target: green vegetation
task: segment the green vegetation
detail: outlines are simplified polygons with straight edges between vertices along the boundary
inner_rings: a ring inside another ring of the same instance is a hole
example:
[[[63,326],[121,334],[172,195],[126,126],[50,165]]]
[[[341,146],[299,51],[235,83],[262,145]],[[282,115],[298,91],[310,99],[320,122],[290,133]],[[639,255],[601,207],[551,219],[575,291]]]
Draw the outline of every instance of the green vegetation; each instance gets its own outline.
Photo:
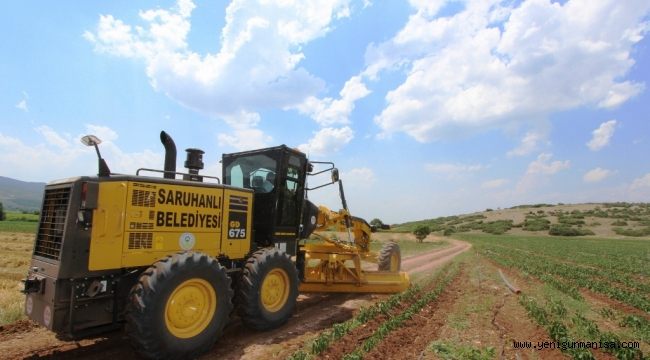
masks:
[[[399,245],[402,258],[404,258],[420,253],[432,250],[436,248],[443,247],[450,244],[446,241],[440,241],[426,242],[418,243],[411,240],[398,239],[393,241]],[[374,241],[370,243],[370,250],[376,252],[380,251],[384,243],[378,241]]]
[[[497,235],[507,233],[513,228],[519,228],[524,231],[545,231],[554,236],[591,236],[596,235],[595,230],[601,236],[611,236],[598,220],[602,218],[614,219],[612,231],[619,235],[635,237],[650,236],[650,203],[607,203],[599,205],[593,204],[593,209],[573,209],[568,205],[568,210],[560,205],[542,204],[522,205],[503,210],[486,209],[484,213],[471,215],[451,216],[405,223],[394,226],[392,232],[412,232],[420,226],[428,226],[431,232],[447,236],[459,233],[483,232]],[[515,224],[512,220],[518,218],[526,210],[524,221]],[[537,209],[543,207],[553,207],[553,210]]]
[[[423,242],[424,238],[426,238],[431,232],[430,228],[428,226],[424,225],[419,225],[413,232],[413,233],[418,241],[419,242]]]
[[[5,215],[6,217],[4,210],[2,202],[0,202],[0,221],[4,221],[5,219]]]
[[[330,330],[322,332],[316,338],[309,342],[301,349],[292,354],[289,359],[296,360],[311,359],[323,353],[335,342],[348,334],[355,329],[382,315],[390,318],[391,325],[384,325],[381,336],[373,334],[367,341],[374,342],[373,346],[377,344],[377,340],[369,340],[375,338],[383,338],[389,330],[385,329],[393,329],[406,319],[414,316],[416,305],[421,307],[436,298],[430,294],[436,291],[441,292],[447,284],[458,272],[458,264],[446,266],[438,272],[422,280],[421,284],[414,284],[404,292],[395,294],[384,300],[376,303],[368,307],[362,308],[356,316],[342,323],[336,324]],[[414,303],[408,309],[396,316],[390,316],[393,311],[402,304]],[[350,354],[345,357],[354,358],[362,356],[363,350],[359,349]],[[429,291],[423,295],[424,289],[434,285],[436,290]]]
[[[479,348],[472,346],[460,344],[460,345],[439,341],[435,341],[429,345],[429,350],[437,355],[436,356],[444,360],[490,360],[496,358],[496,349],[493,347]]]
[[[579,290],[584,289],[599,293],[643,311],[650,311],[650,279],[650,264],[647,260],[650,255],[650,247],[646,241],[595,239],[575,239],[568,237],[512,236],[513,235],[497,236],[474,234],[463,234],[456,237],[471,242],[479,253],[504,266],[518,269],[524,273],[533,276],[573,298],[580,300],[582,297]]]
[[[5,220],[0,222],[0,232],[11,232],[32,233],[36,232],[38,223],[39,215],[34,213],[12,212],[5,212]]]
[[[523,224],[522,229],[526,231],[544,231],[549,230],[550,226],[550,222],[545,216],[541,215],[527,215],[525,219]]]
[[[480,230],[486,233],[497,235],[503,234],[509,230],[513,227],[513,220],[498,220],[484,223]]]
[[[434,288],[421,296],[405,310],[397,315],[390,317],[384,322],[360,345],[356,349],[350,353],[345,355],[342,359],[351,360],[363,359],[364,355],[372,350],[392,331],[402,326],[404,322],[410,319],[414,316],[427,305],[435,300],[455,277],[458,274],[459,268],[457,263],[445,266],[439,274],[438,278],[434,283],[436,284]]]
[[[636,237],[649,236],[650,234],[650,227],[646,227],[644,228],[637,229],[633,228],[615,228],[613,229],[616,234],[626,236]]]
[[[549,235],[558,236],[577,236],[594,235],[594,232],[588,229],[584,229],[571,226],[565,223],[557,224],[551,225],[549,231]]]

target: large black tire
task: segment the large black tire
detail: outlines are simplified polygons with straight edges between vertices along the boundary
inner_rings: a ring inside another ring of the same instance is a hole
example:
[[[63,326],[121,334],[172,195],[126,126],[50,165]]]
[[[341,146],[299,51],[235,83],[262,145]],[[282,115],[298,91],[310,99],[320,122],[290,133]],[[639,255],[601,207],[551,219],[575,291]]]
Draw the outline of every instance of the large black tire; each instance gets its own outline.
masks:
[[[226,271],[214,258],[204,254],[192,252],[174,254],[158,261],[142,273],[138,281],[131,290],[126,315],[126,331],[135,350],[144,357],[154,359],[170,359],[193,358],[210,350],[213,345],[220,336],[232,310],[232,297],[231,280]]]
[[[389,271],[396,272],[401,269],[401,254],[400,249],[398,244],[394,242],[391,242],[384,244],[379,254],[378,261],[378,271]]]
[[[256,330],[266,330],[278,327],[285,323],[292,315],[295,307],[298,294],[298,274],[295,266],[287,254],[275,248],[266,248],[255,252],[247,261],[238,288],[238,297],[239,315],[246,326]]]

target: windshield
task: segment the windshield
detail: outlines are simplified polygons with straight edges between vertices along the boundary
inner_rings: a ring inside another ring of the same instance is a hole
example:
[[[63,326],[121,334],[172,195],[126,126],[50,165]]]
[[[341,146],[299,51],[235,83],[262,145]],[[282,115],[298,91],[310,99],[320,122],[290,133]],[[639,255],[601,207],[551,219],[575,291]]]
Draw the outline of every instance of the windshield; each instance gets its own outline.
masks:
[[[261,154],[238,158],[226,167],[224,182],[226,184],[234,186],[252,189],[260,193],[267,193],[272,192],[275,187],[275,178],[277,166],[277,161],[266,155]]]

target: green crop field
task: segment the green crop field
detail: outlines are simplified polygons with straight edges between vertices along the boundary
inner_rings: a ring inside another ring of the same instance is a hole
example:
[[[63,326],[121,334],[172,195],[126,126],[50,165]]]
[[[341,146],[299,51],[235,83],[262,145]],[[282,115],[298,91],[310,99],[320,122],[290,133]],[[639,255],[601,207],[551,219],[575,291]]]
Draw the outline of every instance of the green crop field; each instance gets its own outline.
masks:
[[[456,238],[472,243],[476,252],[501,267],[516,272],[517,276],[531,279],[542,284],[520,297],[519,302],[536,323],[547,330],[549,337],[555,341],[592,341],[601,342],[640,341],[650,345],[650,281],[650,241],[642,240],[533,236],[470,234],[457,234]],[[635,359],[640,356],[639,349],[620,349],[605,350],[620,359]],[[586,349],[565,349],[565,353],[573,358],[580,359],[592,358],[593,354]]]

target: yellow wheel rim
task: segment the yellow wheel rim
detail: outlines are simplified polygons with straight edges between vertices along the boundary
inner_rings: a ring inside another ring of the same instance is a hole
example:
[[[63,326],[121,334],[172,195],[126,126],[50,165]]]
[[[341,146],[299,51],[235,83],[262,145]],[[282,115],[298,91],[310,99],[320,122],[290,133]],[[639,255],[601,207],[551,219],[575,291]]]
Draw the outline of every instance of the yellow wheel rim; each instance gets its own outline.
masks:
[[[398,268],[399,266],[399,256],[395,253],[391,255],[390,262],[390,271],[395,272],[399,270]]]
[[[202,279],[190,279],[180,284],[173,292],[168,299],[165,308],[165,322],[168,330],[175,336],[179,338],[190,338],[199,334],[207,328],[213,318],[216,310],[217,298],[216,294],[212,286],[206,281]]]
[[[262,283],[260,297],[261,295],[261,301],[264,309],[270,312],[275,312],[281,309],[288,301],[290,284],[288,275],[283,269],[273,269],[267,274]]]

